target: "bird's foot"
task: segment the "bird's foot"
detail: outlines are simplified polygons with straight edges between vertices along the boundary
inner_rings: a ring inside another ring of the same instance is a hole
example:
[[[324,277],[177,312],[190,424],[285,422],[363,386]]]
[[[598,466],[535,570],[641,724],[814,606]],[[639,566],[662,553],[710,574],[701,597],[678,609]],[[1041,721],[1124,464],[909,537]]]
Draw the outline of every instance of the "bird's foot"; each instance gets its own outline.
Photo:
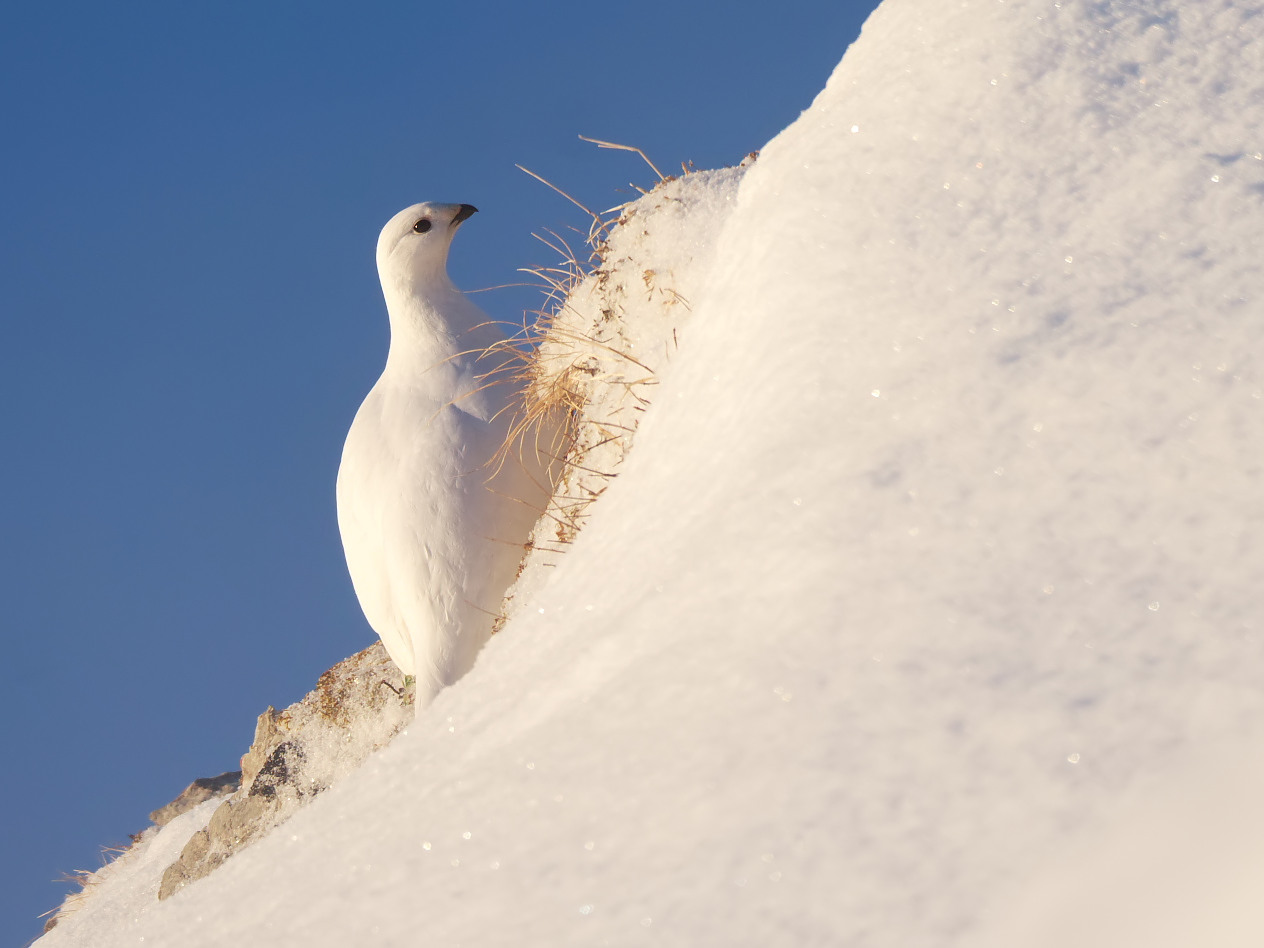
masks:
[[[415,701],[415,677],[411,675],[406,675],[403,680],[402,687],[398,688],[383,678],[378,684],[386,687],[394,693],[405,704],[412,705]]]

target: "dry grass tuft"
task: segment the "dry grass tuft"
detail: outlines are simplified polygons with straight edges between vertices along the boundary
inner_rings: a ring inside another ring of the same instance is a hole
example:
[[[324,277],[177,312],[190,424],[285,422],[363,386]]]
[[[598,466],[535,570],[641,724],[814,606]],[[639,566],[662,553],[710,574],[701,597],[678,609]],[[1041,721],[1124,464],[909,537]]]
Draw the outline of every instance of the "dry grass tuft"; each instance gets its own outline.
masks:
[[[548,466],[556,489],[544,517],[551,528],[536,530],[533,546],[558,553],[573,540],[582,526],[586,509],[615,475],[608,454],[601,451],[614,443],[624,448],[636,425],[623,417],[596,417],[594,412],[614,390],[620,399],[629,399],[641,410],[648,404],[647,387],[657,384],[654,371],[619,345],[618,333],[587,324],[571,302],[587,280],[589,297],[601,300],[613,268],[608,261],[611,231],[627,221],[631,200],[598,213],[533,170],[517,166],[580,209],[588,218],[587,230],[572,227],[577,237],[570,240],[551,229],[533,235],[558,256],[555,265],[524,268],[544,294],[540,307],[525,314],[531,322],[523,332],[493,348],[501,359],[493,373],[502,373],[520,393],[509,438],[498,456],[498,464],[526,457]],[[639,154],[658,178],[655,188],[675,179],[663,174],[640,148],[579,136],[603,149],[624,150]],[[601,304],[604,323],[617,324],[616,304]],[[640,195],[650,193],[633,184]]]
[[[48,932],[57,925],[59,921],[79,909],[100,882],[98,875],[99,870],[76,869],[68,872],[64,872],[53,881],[73,885],[77,889],[67,894],[61,904],[36,917],[48,919],[44,926],[44,931]],[[125,845],[121,843],[103,846],[101,850],[102,869],[128,852],[143,834],[139,833],[131,836],[131,841]]]

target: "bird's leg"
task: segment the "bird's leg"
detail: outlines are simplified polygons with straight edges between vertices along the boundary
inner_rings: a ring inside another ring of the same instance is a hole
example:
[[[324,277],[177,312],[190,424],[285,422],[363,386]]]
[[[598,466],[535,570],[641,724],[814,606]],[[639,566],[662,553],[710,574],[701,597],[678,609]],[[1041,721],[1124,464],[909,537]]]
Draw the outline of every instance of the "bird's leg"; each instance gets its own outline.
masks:
[[[416,678],[412,675],[405,675],[403,680],[402,687],[397,688],[388,681],[383,679],[378,683],[385,686],[393,692],[402,701],[407,704],[413,704],[415,700],[415,684]]]

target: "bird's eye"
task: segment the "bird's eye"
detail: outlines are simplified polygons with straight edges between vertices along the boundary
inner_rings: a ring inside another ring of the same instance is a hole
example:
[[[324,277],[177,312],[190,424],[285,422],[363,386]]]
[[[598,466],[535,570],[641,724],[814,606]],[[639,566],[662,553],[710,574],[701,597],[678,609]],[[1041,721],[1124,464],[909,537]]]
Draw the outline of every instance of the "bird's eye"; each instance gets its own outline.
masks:
[[[431,229],[431,222],[428,218],[423,218],[414,223],[412,230],[416,233],[420,234],[425,233]]]

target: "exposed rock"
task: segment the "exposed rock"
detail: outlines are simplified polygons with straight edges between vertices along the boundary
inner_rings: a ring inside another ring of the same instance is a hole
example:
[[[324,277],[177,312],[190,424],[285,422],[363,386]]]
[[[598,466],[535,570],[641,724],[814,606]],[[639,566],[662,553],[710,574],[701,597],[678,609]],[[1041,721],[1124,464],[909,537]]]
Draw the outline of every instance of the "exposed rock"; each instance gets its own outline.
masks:
[[[273,707],[269,706],[265,712],[257,719],[256,728],[251,747],[241,759],[242,785],[249,787],[264,764],[272,749],[280,741],[276,737],[278,730],[277,721],[280,715]]]
[[[384,745],[413,717],[412,694],[406,689],[403,677],[379,642],[370,647],[338,664],[322,675],[315,689],[299,702],[280,712],[270,707],[258,718],[254,742],[242,759],[239,787],[215,812],[206,828],[193,835],[176,861],[165,872],[158,894],[163,900],[190,883],[209,874],[232,855],[288,818],[296,809],[355,769],[372,751]]]
[[[149,814],[149,819],[158,826],[164,826],[176,817],[209,799],[235,792],[241,784],[242,771],[220,773],[217,777],[197,778],[174,800]]]

